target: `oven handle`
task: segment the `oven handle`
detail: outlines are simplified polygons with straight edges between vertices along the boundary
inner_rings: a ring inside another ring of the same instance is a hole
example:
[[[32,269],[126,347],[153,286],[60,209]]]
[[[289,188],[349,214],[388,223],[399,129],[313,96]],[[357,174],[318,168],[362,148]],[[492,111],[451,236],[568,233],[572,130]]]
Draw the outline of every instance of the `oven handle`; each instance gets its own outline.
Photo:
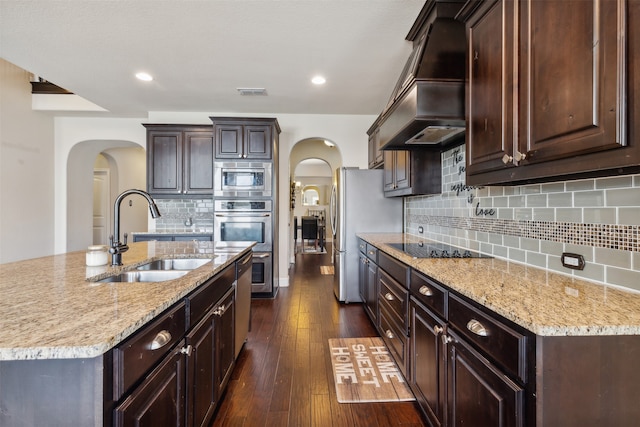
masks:
[[[240,213],[226,214],[218,213],[214,216],[221,217],[254,217],[258,216],[263,217],[268,217],[272,214],[268,213],[259,214],[253,213]]]
[[[261,258],[259,259],[268,258],[270,255],[270,253],[264,253],[258,254],[254,253],[253,257],[256,258]]]

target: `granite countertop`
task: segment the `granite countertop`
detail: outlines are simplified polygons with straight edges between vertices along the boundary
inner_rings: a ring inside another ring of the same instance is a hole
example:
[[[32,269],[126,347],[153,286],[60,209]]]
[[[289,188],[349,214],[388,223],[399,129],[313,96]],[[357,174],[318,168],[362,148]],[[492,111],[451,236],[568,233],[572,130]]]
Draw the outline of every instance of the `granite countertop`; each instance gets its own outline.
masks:
[[[358,237],[406,264],[530,331],[541,336],[636,335],[640,335],[640,293],[633,292],[593,283],[533,267],[494,258],[436,259],[415,259],[385,243],[421,242],[425,239],[400,233],[377,233],[373,234],[359,233]]]
[[[85,252],[81,251],[4,264],[0,265],[0,360],[87,358],[97,357],[106,352],[217,273],[237,260],[244,253],[250,250],[253,244],[222,247],[210,241],[166,242],[133,242],[123,256],[123,266],[85,267]],[[213,261],[191,271],[178,279],[162,282],[98,283],[94,281],[160,258],[210,258],[215,256]]]

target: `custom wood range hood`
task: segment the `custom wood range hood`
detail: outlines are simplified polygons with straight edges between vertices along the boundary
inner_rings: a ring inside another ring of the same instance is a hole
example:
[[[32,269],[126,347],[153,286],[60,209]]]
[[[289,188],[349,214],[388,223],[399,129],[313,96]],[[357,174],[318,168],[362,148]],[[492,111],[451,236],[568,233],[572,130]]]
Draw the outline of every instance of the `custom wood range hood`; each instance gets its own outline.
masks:
[[[394,89],[388,104],[369,130],[369,135],[378,130],[379,145],[383,150],[428,148],[439,149],[464,142],[465,119],[464,114],[464,87],[466,40],[464,24],[453,19],[464,2],[460,0],[429,0],[425,5],[405,39],[414,43],[413,50]]]

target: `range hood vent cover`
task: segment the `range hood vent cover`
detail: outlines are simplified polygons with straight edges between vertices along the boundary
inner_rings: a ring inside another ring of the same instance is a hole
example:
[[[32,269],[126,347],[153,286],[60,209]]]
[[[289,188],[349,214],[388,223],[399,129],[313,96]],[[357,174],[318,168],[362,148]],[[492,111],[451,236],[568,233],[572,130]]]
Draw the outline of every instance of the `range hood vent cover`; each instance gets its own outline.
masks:
[[[464,114],[464,82],[466,51],[465,25],[453,18],[464,3],[460,1],[436,1],[427,1],[406,39],[414,43],[414,47],[397,82],[386,107],[369,131],[370,135],[379,128],[380,147],[385,150],[429,148],[440,149],[464,142],[465,119]]]

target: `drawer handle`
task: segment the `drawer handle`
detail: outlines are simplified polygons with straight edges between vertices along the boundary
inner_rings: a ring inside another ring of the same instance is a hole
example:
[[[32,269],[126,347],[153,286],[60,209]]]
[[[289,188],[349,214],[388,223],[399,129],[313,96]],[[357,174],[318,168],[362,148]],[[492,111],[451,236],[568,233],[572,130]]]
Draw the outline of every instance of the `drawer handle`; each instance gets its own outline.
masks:
[[[428,287],[423,285],[423,286],[420,287],[419,292],[421,294],[425,296],[433,296],[433,294],[432,290]]]
[[[371,255],[375,255],[375,251],[368,251],[368,254]]]
[[[214,310],[213,313],[218,316],[222,316],[226,311],[227,307],[226,308],[224,304]]]
[[[477,335],[485,337],[489,335],[489,332],[482,323],[475,319],[471,319],[466,325],[468,330]]]
[[[393,301],[395,299],[393,295],[390,293],[386,293],[384,296],[386,300],[391,301]]]
[[[436,335],[441,334],[444,330],[444,328],[438,325],[434,326],[433,330]]]
[[[388,329],[385,333],[386,336],[390,339],[394,339],[394,334],[389,330]]]
[[[159,349],[164,346],[171,341],[172,336],[171,336],[170,332],[166,330],[163,330],[158,333],[149,346],[150,350],[155,350]]]

